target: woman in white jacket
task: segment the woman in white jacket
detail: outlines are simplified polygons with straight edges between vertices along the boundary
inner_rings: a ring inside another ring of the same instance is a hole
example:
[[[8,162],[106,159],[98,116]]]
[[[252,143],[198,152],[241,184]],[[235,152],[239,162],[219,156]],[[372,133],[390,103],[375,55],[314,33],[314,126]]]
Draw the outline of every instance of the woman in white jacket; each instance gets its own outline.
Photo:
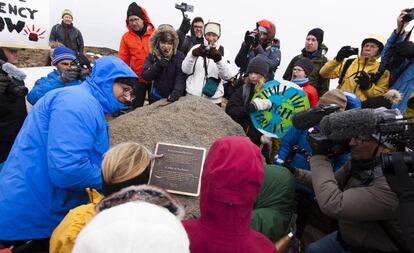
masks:
[[[186,90],[189,95],[204,97],[212,102],[220,105],[224,94],[223,81],[231,79],[232,75],[228,61],[224,57],[224,48],[218,44],[218,40],[221,34],[221,26],[219,21],[210,19],[204,26],[204,44],[193,46],[182,63],[182,70],[185,74],[189,75],[186,81]],[[217,83],[216,87],[213,83]],[[206,88],[206,82],[208,83]]]

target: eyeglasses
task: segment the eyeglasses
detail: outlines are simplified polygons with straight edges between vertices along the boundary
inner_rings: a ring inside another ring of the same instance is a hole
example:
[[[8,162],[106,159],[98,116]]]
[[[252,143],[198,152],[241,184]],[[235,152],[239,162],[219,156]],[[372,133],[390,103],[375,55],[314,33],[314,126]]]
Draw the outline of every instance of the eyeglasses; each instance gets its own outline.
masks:
[[[364,143],[365,142],[373,140],[371,137],[360,136],[357,136],[353,137],[354,142],[358,144],[359,145]]]
[[[193,26],[194,29],[203,29],[203,26]]]
[[[134,91],[132,87],[122,87],[123,89],[123,96],[125,96],[128,101],[131,101],[135,99],[136,98],[133,92]]]

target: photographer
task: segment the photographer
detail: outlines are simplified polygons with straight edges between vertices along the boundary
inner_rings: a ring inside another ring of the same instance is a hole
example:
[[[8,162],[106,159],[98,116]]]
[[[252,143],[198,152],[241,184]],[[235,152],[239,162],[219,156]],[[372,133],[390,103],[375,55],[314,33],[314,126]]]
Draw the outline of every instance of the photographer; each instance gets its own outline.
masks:
[[[353,55],[358,55],[358,48],[353,48],[349,46],[345,46],[340,49],[334,59],[328,61],[320,70],[321,77],[331,79],[339,78],[339,82],[337,89],[346,90],[356,94],[362,102],[363,101],[372,96],[379,96],[385,93],[388,89],[389,71],[385,71],[378,80],[373,80],[375,75],[379,68],[380,64],[377,60],[380,56],[381,52],[384,47],[385,38],[381,35],[373,34],[363,40],[361,48],[362,48],[360,55],[355,59],[349,59],[345,61],[345,59]]]
[[[243,43],[235,59],[235,63],[240,69],[240,74],[243,75],[246,73],[247,67],[251,59],[258,55],[264,55],[269,66],[269,71],[266,77],[267,80],[273,80],[275,72],[277,68],[280,64],[281,58],[280,43],[275,37],[276,32],[276,28],[274,24],[267,20],[261,20],[256,23],[256,28],[252,31],[246,31]],[[237,84],[241,85],[242,83]]]
[[[56,69],[49,73],[46,77],[42,77],[41,79],[37,80],[34,86],[27,96],[27,101],[33,105],[42,97],[48,92],[55,89],[70,86],[79,85],[81,82],[81,70],[75,66],[71,66],[72,62],[76,59],[76,53],[70,49],[65,47],[56,47],[53,52],[53,56],[52,65],[56,67]]]
[[[221,25],[219,20],[210,19],[204,27],[204,32],[205,42],[202,44],[193,46],[184,59],[182,65],[182,72],[188,75],[186,82],[186,90],[188,95],[198,96],[203,97],[216,104],[221,105],[222,98],[224,94],[223,80],[229,80],[232,76],[230,69],[229,62],[224,57],[224,48],[219,43],[219,39],[221,35]]]
[[[25,99],[26,93],[15,92],[13,88],[17,85],[21,85],[20,87],[24,87],[24,82],[18,81],[20,83],[16,84],[4,71],[0,70],[0,172],[4,161],[6,160],[16,137],[26,117],[27,113]],[[17,64],[18,60],[17,55],[17,49],[11,48],[0,48],[0,60],[13,64]]]
[[[312,182],[318,204],[322,211],[330,217],[338,220],[339,230],[332,233],[309,245],[307,252],[407,252],[407,246],[402,237],[400,226],[397,219],[398,198],[391,190],[383,174],[379,155],[397,150],[393,142],[387,137],[386,139],[378,133],[367,134],[366,127],[362,126],[364,117],[367,121],[367,125],[373,124],[365,115],[366,110],[359,110],[333,114],[325,117],[321,123],[321,129],[325,127],[326,118],[331,119],[331,125],[336,125],[338,129],[334,127],[328,131],[336,132],[327,137],[331,138],[336,134],[343,132],[342,136],[353,135],[349,143],[351,159],[347,164],[334,174],[331,163],[324,151],[317,146],[312,146],[313,155],[310,162]],[[375,109],[374,115],[382,118],[391,117],[397,118],[401,114],[396,110],[389,110]],[[352,119],[358,119],[360,126],[354,126],[357,121]],[[354,133],[366,131],[361,136]],[[332,122],[335,118],[337,122]]]
[[[154,32],[151,38],[151,54],[147,56],[143,69],[142,76],[145,80],[153,82],[149,100],[150,104],[161,99],[166,98],[171,102],[177,101],[184,93],[186,82],[186,77],[181,69],[184,56],[181,51],[177,51],[179,38],[175,30],[169,25],[163,25]]]
[[[402,100],[392,108],[397,108],[403,113],[407,108],[407,104],[414,91],[414,85],[412,85],[414,81],[414,43],[409,40],[411,32],[406,32],[405,28],[414,17],[414,9],[403,9],[397,18],[397,27],[388,39],[385,45],[381,59],[389,58],[388,67],[390,68],[392,84],[390,82],[390,87],[399,91],[403,96]]]

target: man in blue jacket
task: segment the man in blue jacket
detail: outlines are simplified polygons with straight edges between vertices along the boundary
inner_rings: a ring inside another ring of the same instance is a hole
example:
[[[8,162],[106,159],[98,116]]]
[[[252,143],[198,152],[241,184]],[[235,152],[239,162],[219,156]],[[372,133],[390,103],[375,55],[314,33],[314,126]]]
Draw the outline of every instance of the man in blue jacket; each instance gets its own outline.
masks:
[[[30,240],[41,245],[41,249],[47,249],[47,242],[54,229],[70,209],[88,202],[88,197],[85,190],[86,186],[101,189],[101,165],[102,157],[109,147],[109,136],[108,125],[103,114],[109,114],[123,108],[123,103],[132,99],[133,85],[138,82],[137,76],[126,64],[116,57],[109,56],[101,58],[96,61],[91,74],[81,85],[58,89],[51,91],[35,104],[32,111],[26,119],[0,174],[0,242],[7,247],[13,245],[17,246]]]
[[[54,89],[59,88],[76,85],[78,85],[81,83],[80,76],[80,69],[76,68],[70,68],[70,66],[76,58],[76,53],[72,50],[68,48],[64,47],[58,47],[54,49],[53,54],[52,65],[57,68],[48,74],[47,76],[37,80],[33,88],[27,96],[27,100],[33,105],[42,97],[48,92]]]

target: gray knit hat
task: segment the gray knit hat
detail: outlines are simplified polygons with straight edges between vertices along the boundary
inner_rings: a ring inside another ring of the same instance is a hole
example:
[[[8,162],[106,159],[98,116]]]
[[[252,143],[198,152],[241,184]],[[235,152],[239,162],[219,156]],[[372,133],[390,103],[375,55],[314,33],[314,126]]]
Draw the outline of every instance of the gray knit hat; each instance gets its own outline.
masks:
[[[298,66],[302,68],[307,76],[308,76],[312,73],[314,66],[313,62],[307,58],[301,58],[295,62],[294,66]]]
[[[269,69],[269,65],[264,57],[260,55],[257,55],[257,56],[250,60],[249,65],[248,63],[247,71],[245,71],[249,74],[251,72],[257,73],[265,77],[268,75]]]

